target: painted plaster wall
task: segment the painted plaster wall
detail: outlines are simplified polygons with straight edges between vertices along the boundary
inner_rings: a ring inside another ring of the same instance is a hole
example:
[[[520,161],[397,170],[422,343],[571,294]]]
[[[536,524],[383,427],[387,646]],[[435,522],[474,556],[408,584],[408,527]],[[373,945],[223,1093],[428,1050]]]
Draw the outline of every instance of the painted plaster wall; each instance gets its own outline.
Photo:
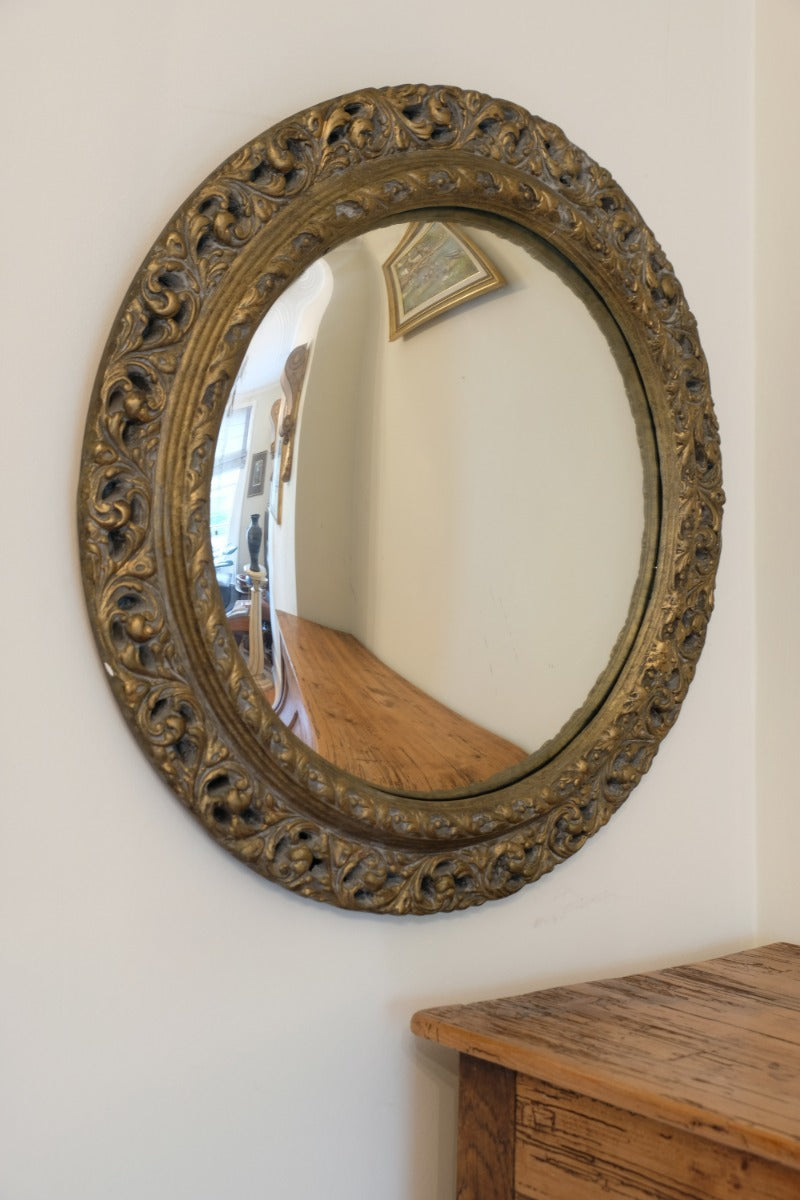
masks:
[[[332,294],[314,335],[299,419],[295,475],[286,490],[288,512],[294,495],[295,521],[293,545],[297,578],[297,611],[301,617],[350,633],[357,633],[354,613],[359,589],[353,584],[360,543],[355,534],[365,493],[360,456],[354,452],[364,423],[376,349],[372,323],[381,300],[377,281],[363,268],[370,263],[362,243],[350,241],[330,254]]]
[[[798,123],[800,88],[796,59],[800,38],[800,6],[792,0],[761,0],[756,10],[757,90],[756,94],[757,144],[756,268],[757,558],[758,767],[760,935],[765,939],[800,940],[800,873],[797,862],[800,839],[800,792],[794,754],[800,710],[797,683],[800,667],[798,616],[800,609],[800,539],[798,535],[797,473],[800,450],[800,406],[798,394],[797,333],[800,314],[796,283],[800,272],[800,248],[794,232],[800,171]]]
[[[2,721],[4,751],[0,888],[3,924],[0,1152],[5,1200],[216,1200],[221,1197],[382,1196],[387,1200],[442,1200],[453,1195],[454,1058],[410,1038],[407,1019],[418,1006],[512,992],[734,949],[756,939],[753,529],[752,145],[753,7],[749,0],[522,2],[430,6],[415,0],[376,20],[312,0],[301,10],[246,1],[227,11],[207,0],[143,0],[138,4],[8,0],[0,12],[5,155],[2,162],[4,383],[3,510],[6,516]],[[284,115],[345,89],[411,78],[453,81],[510,97],[554,119],[614,172],[666,246],[699,321],[710,364],[724,443],[728,503],[717,613],[685,710],[648,776],[610,827],[553,875],[508,901],[445,918],[394,920],[320,908],[266,884],[223,854],[184,813],[143,759],[114,706],[96,655],[81,596],[73,511],[84,413],[97,363],[116,310],[144,253],[176,206],[231,149]]]

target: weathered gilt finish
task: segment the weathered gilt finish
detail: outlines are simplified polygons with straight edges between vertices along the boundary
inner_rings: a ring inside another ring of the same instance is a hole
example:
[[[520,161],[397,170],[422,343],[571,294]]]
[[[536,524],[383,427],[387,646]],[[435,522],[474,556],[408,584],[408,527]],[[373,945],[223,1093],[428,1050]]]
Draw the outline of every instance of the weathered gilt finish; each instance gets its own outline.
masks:
[[[148,255],[127,295],[101,362],[86,429],[79,500],[83,577],[94,629],[117,698],[144,750],[180,798],[220,843],[261,874],[304,895],[350,908],[396,913],[429,913],[472,905],[513,893],[573,853],[612,815],[649,767],[661,739],[673,724],[693,675],[712,607],[723,500],[718,439],[703,352],[679,283],[654,237],[614,180],[552,125],[507,102],[447,87],[406,86],[358,92],[298,114],[250,142],[213,173],[172,219]],[[583,273],[616,319],[634,356],[648,398],[659,455],[660,495],[656,568],[644,616],[617,679],[598,711],[566,746],[524,778],[493,792],[444,801],[387,794],[337,770],[294,738],[269,709],[234,645],[216,586],[208,528],[209,488],[215,441],[225,403],[252,334],[274,299],[321,253],[381,222],[449,207],[495,214],[543,237]]]

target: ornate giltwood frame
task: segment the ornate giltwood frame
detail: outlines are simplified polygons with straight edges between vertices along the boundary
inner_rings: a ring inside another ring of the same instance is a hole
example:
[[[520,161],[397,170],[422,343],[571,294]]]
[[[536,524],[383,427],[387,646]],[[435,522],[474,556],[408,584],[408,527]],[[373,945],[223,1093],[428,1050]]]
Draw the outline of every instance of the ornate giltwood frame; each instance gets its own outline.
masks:
[[[658,745],[675,720],[700,654],[712,605],[723,499],[718,437],[703,352],[679,283],[654,237],[614,180],[552,125],[507,102],[446,87],[407,86],[353,93],[285,120],[232,155],[185,203],[153,246],[125,298],[100,366],[87,423],[79,495],[82,570],[94,631],[116,696],[141,745],[171,787],[217,841],[254,869],[303,895],[349,908],[395,913],[426,913],[465,907],[512,893],[576,851],[613,814],[650,765]],[[342,773],[297,741],[271,712],[250,676],[227,627],[213,569],[208,522],[208,500],[215,439],[228,394],[253,332],[271,303],[316,257],[342,241],[388,219],[446,207],[495,214],[541,236],[579,269],[616,319],[637,365],[649,403],[659,462],[660,510],[656,566],[643,618],[612,689],[582,729],[548,761],[508,787],[446,801],[386,794]]]

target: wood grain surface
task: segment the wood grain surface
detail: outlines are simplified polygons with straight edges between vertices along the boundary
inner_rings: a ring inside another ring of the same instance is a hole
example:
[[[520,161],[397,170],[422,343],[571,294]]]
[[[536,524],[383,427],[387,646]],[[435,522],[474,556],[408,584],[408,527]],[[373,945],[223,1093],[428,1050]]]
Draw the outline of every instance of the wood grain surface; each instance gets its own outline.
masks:
[[[459,1081],[459,1109],[457,1183],[457,1200],[514,1200],[516,1076],[514,1072],[478,1059],[461,1055]]]
[[[731,1196],[751,1200],[799,1200],[800,1184],[797,1173],[790,1168],[654,1120],[518,1075],[517,1082],[515,1175],[514,1200],[638,1200],[730,1200]]]
[[[280,611],[278,620],[288,666],[304,713],[295,732],[334,765],[374,785],[399,791],[444,792],[484,781],[496,773],[523,760],[528,752],[442,705],[381,662],[353,636]]]
[[[779,944],[673,969],[548,990],[517,997],[423,1011],[414,1017],[411,1028],[419,1035],[565,1090],[741,1152],[800,1169],[800,947]]]

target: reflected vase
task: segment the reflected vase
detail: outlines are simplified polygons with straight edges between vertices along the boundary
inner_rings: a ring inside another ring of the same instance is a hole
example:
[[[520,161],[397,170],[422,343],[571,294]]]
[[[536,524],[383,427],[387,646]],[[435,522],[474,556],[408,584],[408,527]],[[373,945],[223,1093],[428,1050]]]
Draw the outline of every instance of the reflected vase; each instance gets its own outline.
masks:
[[[263,533],[259,523],[259,514],[251,514],[251,524],[247,531],[247,545],[250,556],[249,571],[256,572],[260,571],[259,562],[259,553],[261,546]]]

